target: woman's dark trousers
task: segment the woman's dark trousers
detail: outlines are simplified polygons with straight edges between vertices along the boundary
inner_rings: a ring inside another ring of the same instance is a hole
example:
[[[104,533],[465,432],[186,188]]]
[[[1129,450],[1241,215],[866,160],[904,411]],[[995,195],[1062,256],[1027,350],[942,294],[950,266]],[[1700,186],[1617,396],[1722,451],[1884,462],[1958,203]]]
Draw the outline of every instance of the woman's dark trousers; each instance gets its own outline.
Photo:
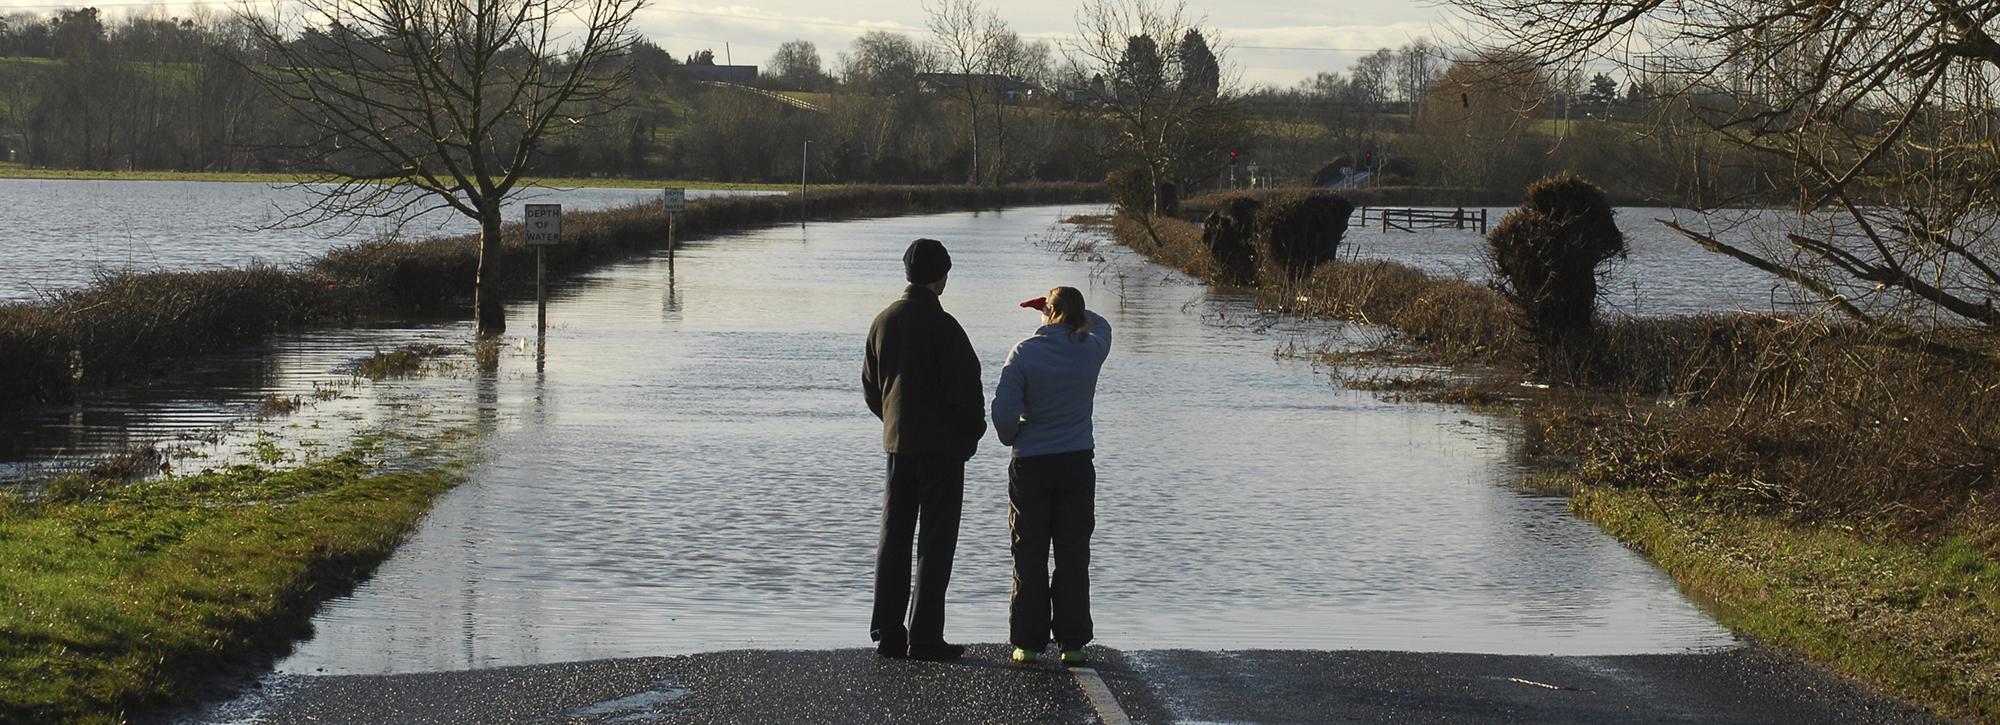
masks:
[[[1089,541],[1094,529],[1094,498],[1095,476],[1092,450],[1015,458],[1009,466],[1010,522],[1014,570],[1010,617],[1010,641],[1017,647],[1036,653],[1045,649],[1051,634],[1063,650],[1079,649],[1093,638],[1093,625],[1089,610]],[[1051,575],[1049,562],[1052,544],[1055,567]]]
[[[961,516],[964,482],[964,461],[955,458],[889,454],[887,464],[887,483],[877,554],[871,634],[876,641],[942,644],[945,596],[950,579]],[[916,599],[911,606],[912,538],[916,538]],[[903,623],[907,611],[910,621],[907,632]]]

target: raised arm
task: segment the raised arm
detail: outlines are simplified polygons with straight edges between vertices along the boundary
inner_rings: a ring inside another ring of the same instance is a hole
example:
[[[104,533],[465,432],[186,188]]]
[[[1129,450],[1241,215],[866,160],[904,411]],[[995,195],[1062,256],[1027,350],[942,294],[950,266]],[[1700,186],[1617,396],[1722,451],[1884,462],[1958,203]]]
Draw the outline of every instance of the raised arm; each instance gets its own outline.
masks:
[[[1085,313],[1090,320],[1092,326],[1090,331],[1092,342],[1101,345],[1103,354],[1108,354],[1112,341],[1112,328],[1104,317],[1093,311],[1086,309]]]

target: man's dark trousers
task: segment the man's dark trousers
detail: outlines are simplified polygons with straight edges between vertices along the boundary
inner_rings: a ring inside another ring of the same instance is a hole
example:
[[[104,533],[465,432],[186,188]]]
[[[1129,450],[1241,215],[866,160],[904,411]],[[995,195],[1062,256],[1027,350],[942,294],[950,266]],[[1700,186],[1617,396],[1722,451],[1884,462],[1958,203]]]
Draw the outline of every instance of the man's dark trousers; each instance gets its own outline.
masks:
[[[903,641],[922,645],[943,643],[944,602],[952,568],[962,509],[964,482],[964,461],[955,457],[888,454],[886,493],[876,559],[876,573],[871,635],[877,640],[893,643]],[[913,534],[916,541],[916,573],[914,606],[910,606]],[[907,632],[904,625],[906,610],[911,618]]]
[[[1094,468],[1092,450],[1014,458],[1009,467],[1009,494],[1014,576],[1009,623],[1011,644],[1034,653],[1045,649],[1051,633],[1063,650],[1079,649],[1093,638],[1093,625],[1089,610],[1089,541],[1094,529]],[[1047,565],[1053,543],[1055,567],[1052,577]]]

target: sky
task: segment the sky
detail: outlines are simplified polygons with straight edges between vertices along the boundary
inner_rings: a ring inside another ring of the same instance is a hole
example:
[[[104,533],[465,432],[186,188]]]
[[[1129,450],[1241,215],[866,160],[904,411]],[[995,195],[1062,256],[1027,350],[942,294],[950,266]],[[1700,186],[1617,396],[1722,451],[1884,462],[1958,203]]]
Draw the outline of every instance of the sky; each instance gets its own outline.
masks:
[[[1210,43],[1227,48],[1223,55],[1244,85],[1272,84],[1289,87],[1322,71],[1345,71],[1358,55],[1380,47],[1396,47],[1420,37],[1449,40],[1447,12],[1426,0],[1308,0],[1302,2],[1190,0],[1186,9],[1215,32]],[[654,0],[637,18],[640,32],[680,58],[705,48],[740,64],[765,65],[780,43],[794,39],[812,40],[820,52],[824,68],[834,69],[837,51],[845,50],[858,34],[877,29],[923,37],[925,12],[920,0],[761,0],[732,4],[710,4],[677,0]],[[985,0],[1015,31],[1028,38],[1048,40],[1057,45],[1074,32],[1078,0]],[[170,15],[186,14],[192,5],[206,5],[210,11],[225,11],[236,6],[234,0],[204,0],[196,2],[144,2],[140,0],[106,0],[96,3],[57,3],[50,0],[0,0],[0,14],[21,11],[47,13],[64,6],[94,5],[112,16],[148,8]]]

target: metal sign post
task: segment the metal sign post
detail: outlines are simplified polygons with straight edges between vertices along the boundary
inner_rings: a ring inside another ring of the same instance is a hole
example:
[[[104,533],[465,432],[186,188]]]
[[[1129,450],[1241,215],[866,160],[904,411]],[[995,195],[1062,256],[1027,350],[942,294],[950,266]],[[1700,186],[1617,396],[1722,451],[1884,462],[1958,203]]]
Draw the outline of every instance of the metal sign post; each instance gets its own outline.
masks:
[[[537,335],[545,334],[546,324],[545,247],[559,244],[561,239],[561,204],[527,204],[524,212],[525,243],[536,250],[536,275]]]
[[[667,219],[667,243],[670,261],[674,253],[675,241],[675,217],[677,213],[684,211],[686,202],[685,188],[664,188],[663,193],[663,204]]]

